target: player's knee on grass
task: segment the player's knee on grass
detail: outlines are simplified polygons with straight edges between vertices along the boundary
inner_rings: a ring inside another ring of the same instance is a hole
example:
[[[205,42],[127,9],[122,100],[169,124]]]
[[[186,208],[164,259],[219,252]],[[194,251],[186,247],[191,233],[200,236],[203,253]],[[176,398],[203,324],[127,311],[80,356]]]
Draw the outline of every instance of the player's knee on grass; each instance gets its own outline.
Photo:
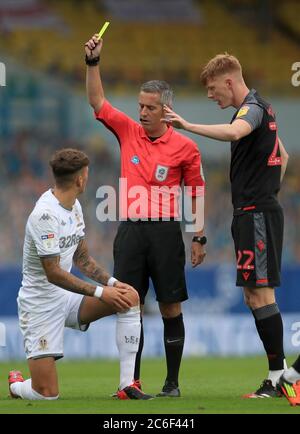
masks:
[[[45,386],[36,386],[32,388],[41,395],[46,398],[50,398],[57,399],[59,394],[59,392],[57,388],[53,388]]]
[[[34,391],[46,398],[50,398],[58,396],[59,392],[58,387],[58,382],[54,357],[50,356],[48,357],[42,357],[35,359],[29,359],[29,367],[31,374],[31,386]]]
[[[36,392],[46,398],[51,398],[55,399],[52,397],[58,398],[59,392],[57,387],[53,386],[38,384],[34,384],[32,387]]]

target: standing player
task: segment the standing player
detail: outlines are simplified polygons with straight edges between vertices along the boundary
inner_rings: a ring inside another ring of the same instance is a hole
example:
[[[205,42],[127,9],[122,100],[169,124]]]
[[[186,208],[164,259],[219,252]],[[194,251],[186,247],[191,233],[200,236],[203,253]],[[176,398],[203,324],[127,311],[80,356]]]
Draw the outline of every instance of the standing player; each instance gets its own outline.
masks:
[[[283,213],[276,197],[286,169],[288,156],[277,134],[277,125],[272,107],[253,89],[249,90],[244,81],[241,66],[237,58],[226,53],[217,56],[210,60],[203,70],[201,79],[207,90],[209,98],[217,102],[222,109],[232,106],[237,109],[230,123],[217,125],[201,125],[189,123],[165,106],[166,121],[170,121],[176,126],[203,136],[224,141],[231,141],[231,165],[230,174],[234,212],[232,230],[237,260],[237,285],[244,288],[245,303],[252,311],[258,333],[266,351],[269,363],[269,375],[256,392],[245,396],[252,398],[277,396],[276,383],[286,365],[283,347],[283,328],[281,315],[275,299],[274,287],[280,286],[280,275],[283,232]]]
[[[25,381],[19,371],[11,371],[9,375],[10,392],[12,397],[33,400],[53,400],[58,398],[58,381],[55,361],[63,356],[63,340],[64,326],[84,331],[88,329],[89,323],[106,316],[117,313],[117,334],[116,339],[120,357],[120,386],[117,394],[120,399],[151,399],[150,395],[143,394],[133,383],[134,365],[139,343],[140,327],[140,318],[139,297],[134,288],[111,277],[89,254],[84,232],[85,227],[81,207],[77,197],[84,192],[87,183],[89,159],[83,152],[73,149],[63,149],[56,152],[50,162],[55,180],[55,188],[44,193],[37,202],[27,221],[24,246],[22,287],[19,292],[18,301],[20,327],[24,338],[24,346],[32,378]],[[83,274],[105,286],[97,286],[82,280],[70,273],[73,261]]]
[[[95,117],[113,132],[119,140],[121,155],[121,176],[127,180],[128,190],[134,191],[142,197],[139,210],[134,209],[132,198],[121,193],[123,199],[126,203],[125,209],[121,211],[124,221],[120,224],[114,244],[114,275],[119,279],[124,279],[138,290],[142,306],[148,289],[150,276],[153,282],[164,326],[164,339],[167,367],[167,374],[164,386],[158,396],[163,397],[179,397],[178,377],[184,343],[184,326],[180,303],[188,298],[184,273],[185,253],[179,222],[174,220],[177,216],[177,196],[182,181],[191,188],[192,201],[194,213],[204,194],[204,181],[201,175],[201,157],[196,144],[188,138],[178,133],[172,128],[161,122],[164,104],[172,105],[172,91],[166,82],[156,80],[145,83],[141,88],[139,96],[139,112],[141,125],[115,108],[105,99],[98,66],[102,43],[95,34],[85,45],[87,69],[87,93],[89,102],[95,112]],[[195,267],[204,260],[206,240],[201,223],[192,243],[192,263]],[[135,368],[135,382],[140,386],[140,363],[143,346],[143,330]],[[161,194],[159,198],[151,193],[160,187]],[[168,193],[169,188],[178,192],[173,195]],[[196,219],[203,220],[198,214]]]

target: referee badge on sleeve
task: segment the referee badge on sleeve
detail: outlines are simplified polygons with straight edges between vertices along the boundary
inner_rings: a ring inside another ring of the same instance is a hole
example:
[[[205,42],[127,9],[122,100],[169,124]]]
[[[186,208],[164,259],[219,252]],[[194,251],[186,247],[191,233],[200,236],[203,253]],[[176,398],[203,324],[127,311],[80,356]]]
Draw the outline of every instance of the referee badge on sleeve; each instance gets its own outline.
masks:
[[[157,165],[155,173],[155,176],[156,180],[162,182],[166,180],[168,173],[169,168],[165,166],[159,165]]]

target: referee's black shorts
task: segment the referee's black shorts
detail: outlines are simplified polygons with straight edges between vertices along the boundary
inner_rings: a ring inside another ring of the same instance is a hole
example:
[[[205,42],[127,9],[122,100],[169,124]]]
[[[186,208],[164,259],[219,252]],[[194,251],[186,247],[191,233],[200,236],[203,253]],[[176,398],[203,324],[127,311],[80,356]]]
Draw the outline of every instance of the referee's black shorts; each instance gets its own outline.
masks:
[[[119,226],[116,237],[114,241],[114,277],[133,286],[138,291],[141,304],[144,304],[145,299],[149,286],[149,278],[151,278],[156,294],[157,301],[167,303],[175,303],[184,301],[188,298],[184,271],[185,263],[185,250],[179,221],[123,221]]]
[[[283,235],[284,220],[282,208],[278,206],[276,209],[268,210],[261,212],[246,212],[239,215],[234,215],[232,226],[232,235],[234,242],[237,261],[237,286],[257,288],[262,287],[276,287],[280,286],[281,257],[282,253]]]

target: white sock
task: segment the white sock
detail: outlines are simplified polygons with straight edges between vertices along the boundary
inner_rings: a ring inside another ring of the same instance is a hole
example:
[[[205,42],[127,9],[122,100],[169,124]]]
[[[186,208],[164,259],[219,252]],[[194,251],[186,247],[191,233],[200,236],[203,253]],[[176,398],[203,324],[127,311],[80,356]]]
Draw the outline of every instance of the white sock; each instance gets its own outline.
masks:
[[[121,390],[133,383],[134,379],[134,373],[136,354],[138,350],[139,344],[141,326],[140,319],[140,310],[139,306],[132,307],[125,313],[117,313],[116,337],[116,341],[119,352],[120,362],[120,382],[119,389]]]
[[[293,367],[290,367],[290,368],[284,371],[284,379],[291,383],[294,383],[300,380],[300,373],[296,371]]]
[[[31,380],[32,379],[29,379],[23,382],[16,382],[10,385],[11,392],[15,395],[16,395],[23,399],[34,400],[54,400],[58,399],[58,395],[54,397],[45,397],[32,389]]]
[[[272,381],[272,385],[275,387],[280,377],[284,372],[285,369],[287,369],[287,364],[285,359],[284,358],[283,365],[284,363],[284,368],[280,370],[276,370],[270,371],[269,370],[268,379]]]
[[[280,370],[269,371],[268,378],[270,380],[271,380],[273,387],[276,387],[276,385],[280,377],[284,372],[284,369]]]

